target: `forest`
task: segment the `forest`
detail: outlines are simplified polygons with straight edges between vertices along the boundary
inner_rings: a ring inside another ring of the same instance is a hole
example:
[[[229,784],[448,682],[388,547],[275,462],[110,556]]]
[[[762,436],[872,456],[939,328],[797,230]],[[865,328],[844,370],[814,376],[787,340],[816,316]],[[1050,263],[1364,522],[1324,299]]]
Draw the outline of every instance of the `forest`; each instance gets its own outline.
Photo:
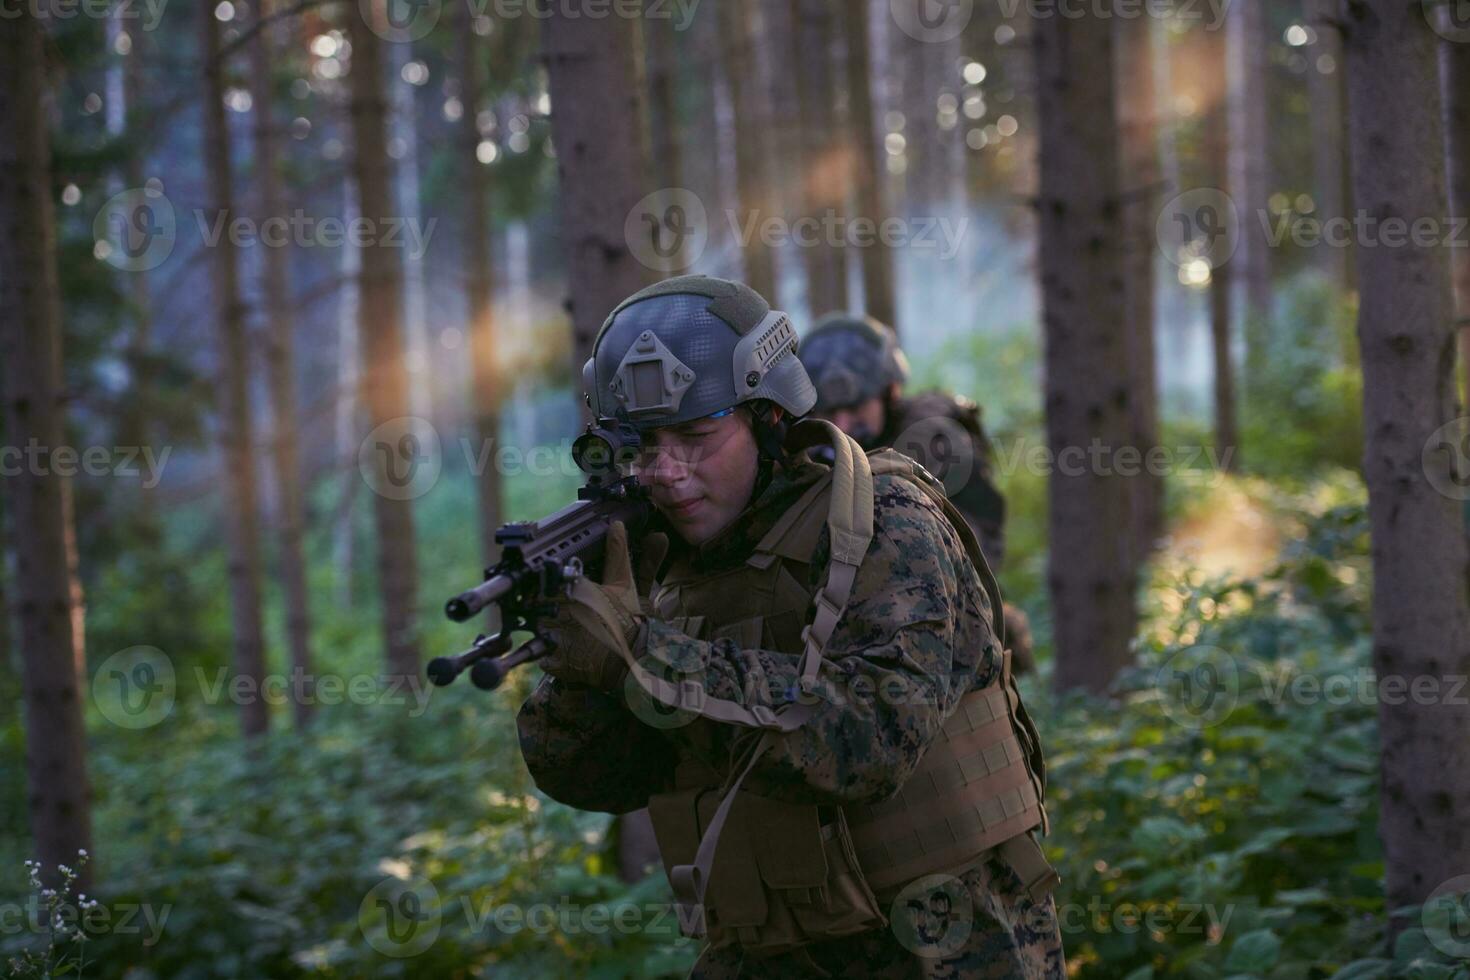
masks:
[[[683,977],[701,960],[645,809],[575,807],[533,763],[524,712],[554,684],[542,647],[494,662],[483,633],[525,641],[536,627],[508,604],[446,617],[446,602],[519,557],[525,528],[589,493],[581,435],[598,423],[593,364],[625,298],[685,274],[745,283],[805,342],[830,313],[867,317],[907,387],[977,406],[983,437],[913,424],[892,446],[920,440],[962,515],[956,467],[992,482],[1004,507],[1004,560],[976,529],[1009,623],[1003,684],[1015,684],[1045,759],[1040,852],[1061,879],[1040,902],[1066,956],[1045,977],[1470,980],[1470,2],[1441,0],[0,0],[0,973],[20,978]],[[904,932],[897,899],[873,932],[912,953],[910,976],[1022,976],[944,970],[943,946]],[[652,739],[669,725],[595,691]],[[604,750],[644,767],[643,739]],[[644,600],[638,644],[663,628]],[[796,654],[828,609],[821,591]]]

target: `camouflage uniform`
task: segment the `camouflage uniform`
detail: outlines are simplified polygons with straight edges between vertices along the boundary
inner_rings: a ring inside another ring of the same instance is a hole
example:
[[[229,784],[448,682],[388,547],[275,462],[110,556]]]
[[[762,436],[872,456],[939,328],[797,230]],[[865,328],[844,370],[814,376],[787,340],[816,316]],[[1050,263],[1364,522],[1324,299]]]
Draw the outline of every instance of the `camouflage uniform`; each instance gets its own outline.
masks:
[[[929,392],[897,399],[886,407],[885,428],[874,445],[891,446],[921,463],[946,485],[949,497],[970,524],[992,569],[998,572],[1004,561],[1006,503],[994,480],[994,449],[983,427],[978,406],[967,399],[938,392]],[[1012,650],[1016,672],[1021,675],[1035,668],[1029,619],[1019,608],[1007,603],[1004,612],[1008,644]],[[968,466],[968,477],[962,475]]]
[[[1003,662],[992,631],[991,603],[958,535],[935,503],[901,477],[876,475],[874,534],[847,605],[823,652],[818,689],[828,695],[808,723],[778,737],[747,778],[746,789],[777,801],[828,806],[873,803],[892,797],[915,767],[960,697],[995,680]],[[820,975],[1006,978],[1063,977],[1066,972],[1052,898],[1033,902],[1009,867],[989,858],[959,875],[970,907],[962,922],[940,919],[947,942],[931,935],[933,923],[901,942],[901,923],[755,960],[735,944],[706,950],[693,972],[695,977]],[[698,718],[677,727],[652,727],[631,713],[623,696],[546,677],[523,706],[517,721],[523,754],[537,786],[552,797],[576,808],[622,813],[646,806],[651,795],[668,790],[676,765],[693,760],[726,775],[758,733]],[[777,707],[791,699],[799,656],[795,649],[743,649],[727,638],[710,641],[681,632],[668,622],[650,618],[634,653],[650,669],[694,670],[710,696]],[[684,566],[707,572],[741,565],[756,545],[827,467],[805,461],[758,483],[754,502],[727,529],[700,547],[677,546],[665,568]],[[872,682],[868,690],[882,690],[885,679],[921,693],[894,705],[855,696],[857,676]],[[823,530],[809,565],[811,588],[822,581],[829,562],[828,532]],[[896,895],[878,895],[885,913]]]

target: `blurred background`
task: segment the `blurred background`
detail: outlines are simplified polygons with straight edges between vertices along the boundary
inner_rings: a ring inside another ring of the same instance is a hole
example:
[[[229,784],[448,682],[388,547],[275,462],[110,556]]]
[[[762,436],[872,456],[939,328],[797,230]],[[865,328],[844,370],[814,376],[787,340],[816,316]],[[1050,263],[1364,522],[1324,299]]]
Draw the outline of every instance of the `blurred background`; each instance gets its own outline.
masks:
[[[1441,540],[1400,591],[1460,595],[1442,629],[1438,674],[1466,669],[1462,419],[1457,407],[1453,274],[1464,317],[1470,188],[1470,19],[1464,6],[1291,0],[909,2],[905,0],[9,0],[0,16],[0,248],[4,566],[0,568],[0,963],[17,976],[683,976],[697,949],[677,932],[664,877],[619,875],[617,821],[555,804],[532,787],[515,743],[514,714],[538,671],[522,670],[499,692],[427,687],[421,665],[473,639],[440,611],[494,557],[493,528],[570,503],[581,480],[567,453],[583,422],[579,367],[616,300],[659,278],[690,271],[746,280],[805,329],[831,309],[865,310],[892,326],[915,368],[911,389],[942,388],[980,403],[1010,512],[1003,592],[1032,619],[1040,668],[1022,684],[1049,753],[1052,857],[1071,972],[1079,977],[1470,977],[1467,933],[1417,907],[1445,881],[1470,872],[1463,848],[1441,853],[1436,878],[1394,876],[1380,835],[1380,738],[1359,304],[1394,311],[1364,326],[1423,372],[1368,375],[1376,432],[1396,432],[1414,469],[1432,429],[1452,451],[1399,478],[1429,487],[1407,548]],[[1464,768],[1465,707],[1419,730],[1444,765],[1415,756],[1399,783]],[[1112,461],[1067,472],[1056,452],[1096,442],[1143,452],[1143,473]],[[1389,217],[1431,220],[1423,241],[1387,245]],[[1112,586],[1061,607],[1069,581]]]

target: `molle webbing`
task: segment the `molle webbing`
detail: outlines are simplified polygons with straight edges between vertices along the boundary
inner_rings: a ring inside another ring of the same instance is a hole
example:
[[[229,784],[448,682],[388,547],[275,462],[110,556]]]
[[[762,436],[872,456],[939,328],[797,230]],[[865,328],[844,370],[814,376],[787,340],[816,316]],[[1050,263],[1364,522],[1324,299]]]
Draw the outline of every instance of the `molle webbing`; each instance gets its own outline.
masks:
[[[897,796],[876,805],[851,805],[845,808],[862,869],[873,890],[880,891],[926,874],[962,866],[984,852],[1041,824],[1041,802],[1014,729],[1004,683],[966,694]]]

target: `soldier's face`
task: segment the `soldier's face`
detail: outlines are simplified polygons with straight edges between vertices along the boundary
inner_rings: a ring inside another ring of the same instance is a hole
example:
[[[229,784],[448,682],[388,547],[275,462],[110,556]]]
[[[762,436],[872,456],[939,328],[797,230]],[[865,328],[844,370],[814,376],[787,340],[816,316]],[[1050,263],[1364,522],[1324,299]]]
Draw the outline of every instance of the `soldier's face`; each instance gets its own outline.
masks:
[[[874,397],[861,402],[834,410],[828,414],[829,420],[845,433],[860,443],[866,448],[879,437],[885,426],[885,411],[884,402],[881,397]]]
[[[758,452],[749,417],[742,410],[717,419],[701,419],[680,425],[658,428],[643,433],[643,452],[632,467],[640,482],[649,487],[655,507],[685,541],[696,546],[709,540],[730,524],[748,505],[757,474]]]

